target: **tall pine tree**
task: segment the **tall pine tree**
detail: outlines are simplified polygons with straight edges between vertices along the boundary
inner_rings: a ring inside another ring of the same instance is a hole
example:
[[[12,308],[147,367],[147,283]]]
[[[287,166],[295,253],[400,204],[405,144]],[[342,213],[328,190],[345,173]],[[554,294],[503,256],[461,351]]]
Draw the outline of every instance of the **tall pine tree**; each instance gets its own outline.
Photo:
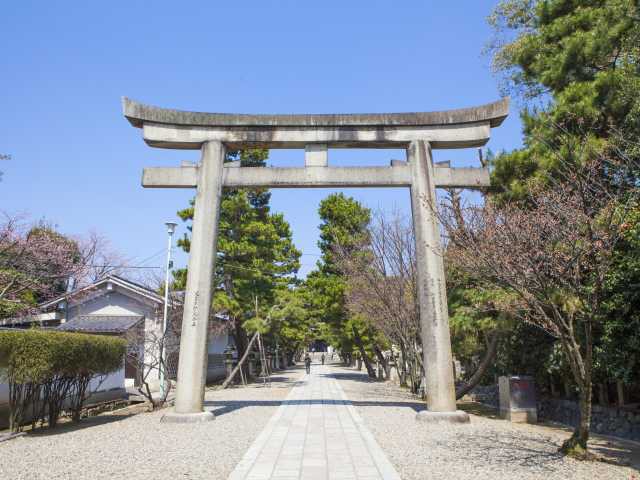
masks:
[[[492,180],[496,202],[524,201],[532,185],[542,186],[561,177],[563,170],[589,160],[590,156],[611,153],[640,161],[640,66],[640,8],[637,0],[502,0],[488,19],[497,34],[491,46],[495,70],[504,75],[507,89],[517,94],[523,102],[524,147],[510,152],[504,152],[493,158]],[[616,249],[617,271],[607,279],[606,303],[610,312],[601,331],[594,332],[594,373],[601,383],[614,378],[627,381],[640,373],[640,302],[636,286],[640,281],[640,246],[637,241],[640,216],[637,210],[628,215],[627,227]],[[576,433],[565,446],[568,452],[575,446],[586,448],[587,435]],[[608,181],[611,173],[603,169],[601,178]]]
[[[370,356],[378,333],[365,319],[349,314],[346,305],[346,282],[342,275],[334,253],[338,244],[343,251],[358,248],[366,241],[371,215],[371,211],[352,198],[340,193],[330,195],[321,202],[319,212],[321,220],[319,245],[322,255],[317,267],[307,278],[306,285],[312,295],[314,310],[317,319],[329,327],[325,331],[331,332],[334,342],[338,343],[343,354],[350,355],[354,348],[358,350],[363,359],[369,375],[375,378],[375,372],[371,364]]]
[[[214,286],[213,311],[229,317],[236,346],[240,355],[244,353],[247,343],[247,335],[243,326],[244,322],[255,316],[256,297],[261,311],[266,311],[273,303],[278,289],[294,283],[299,264],[300,253],[293,244],[290,226],[282,214],[269,212],[270,192],[266,189],[225,189],[222,195]],[[228,152],[225,162],[240,161],[243,167],[264,167],[268,156],[268,149],[254,149]],[[175,272],[175,288],[186,288],[186,268]],[[177,213],[187,223],[193,219],[193,200],[191,206]],[[177,244],[188,252],[190,247],[190,237],[186,235]]]

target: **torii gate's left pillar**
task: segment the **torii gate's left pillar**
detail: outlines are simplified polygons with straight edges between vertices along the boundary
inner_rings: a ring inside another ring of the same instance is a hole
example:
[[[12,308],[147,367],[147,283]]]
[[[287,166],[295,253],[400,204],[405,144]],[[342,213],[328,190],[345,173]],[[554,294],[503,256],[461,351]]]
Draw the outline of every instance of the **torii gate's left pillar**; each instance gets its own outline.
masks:
[[[210,315],[214,271],[217,247],[218,223],[220,208],[223,178],[223,166],[225,154],[225,147],[221,142],[210,141],[203,143],[201,150],[202,155],[197,178],[197,192],[195,198],[186,291],[182,324],[180,347],[180,356],[177,381],[179,386],[177,390],[174,410],[163,417],[162,422],[187,423],[207,421],[215,418],[212,412],[203,410],[204,390],[206,380],[207,362],[208,323]]]

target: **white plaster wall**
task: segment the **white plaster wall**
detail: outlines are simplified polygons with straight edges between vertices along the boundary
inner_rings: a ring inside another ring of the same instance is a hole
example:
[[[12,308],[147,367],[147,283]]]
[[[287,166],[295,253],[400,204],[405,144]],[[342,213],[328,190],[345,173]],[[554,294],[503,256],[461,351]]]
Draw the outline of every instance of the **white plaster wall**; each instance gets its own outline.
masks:
[[[145,331],[149,334],[148,338],[149,340],[143,349],[145,355],[151,356],[151,358],[144,358],[145,365],[150,366],[157,365],[160,353],[158,343],[153,339],[160,339],[162,332],[162,325],[161,321],[155,321],[152,316],[145,319]],[[147,367],[147,373],[148,371],[147,380],[151,383],[158,383],[158,390],[159,388],[159,369],[155,367]]]
[[[227,332],[222,334],[214,337],[209,338],[208,350],[208,354],[223,353],[226,348],[228,344],[228,336]]]
[[[68,321],[79,315],[141,315],[151,319],[156,319],[156,310],[153,305],[148,305],[139,300],[134,299],[115,290],[97,297],[88,300],[78,305],[74,305],[69,308]]]
[[[226,332],[220,335],[210,337],[208,345],[208,356],[207,381],[211,382],[226,377],[226,369],[223,358],[223,354],[228,344],[229,336]]]
[[[101,384],[98,378],[92,380],[89,385],[89,389],[91,392],[100,391],[105,391],[115,389],[121,389],[125,388],[125,372],[124,367],[119,370],[111,374],[107,375]]]
[[[70,306],[69,311],[68,320],[72,320],[76,317],[82,315],[120,315],[145,316],[145,332],[154,331],[159,335],[161,328],[160,318],[158,315],[162,313],[154,304],[147,303],[140,298],[135,298],[118,291],[119,286],[114,286],[114,290],[109,292],[105,290],[100,291],[101,295],[95,297],[87,300],[78,305]],[[122,372],[109,379],[109,383],[114,385],[120,382],[120,375],[122,378],[122,384],[119,388],[124,388],[125,384],[124,379],[124,367]],[[153,368],[148,377],[149,380],[157,380],[158,376],[158,368]],[[147,365],[155,363],[152,359],[144,361]],[[147,354],[153,354],[148,351]],[[104,390],[109,388],[100,388]]]
[[[94,379],[89,383],[89,392],[97,392],[124,388],[125,379],[124,374],[124,367],[119,370],[111,374],[107,375],[101,385],[98,378]],[[9,385],[6,383],[0,383],[0,406],[9,404]]]

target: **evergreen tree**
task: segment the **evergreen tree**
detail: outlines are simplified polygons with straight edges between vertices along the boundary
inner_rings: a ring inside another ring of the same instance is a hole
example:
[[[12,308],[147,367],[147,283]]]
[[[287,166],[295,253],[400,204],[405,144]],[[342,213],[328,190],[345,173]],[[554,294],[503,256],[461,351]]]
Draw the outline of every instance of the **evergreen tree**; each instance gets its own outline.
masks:
[[[636,161],[640,158],[640,95],[640,8],[636,0],[503,0],[488,19],[497,34],[491,45],[494,67],[506,79],[506,89],[517,94],[523,102],[524,147],[510,152],[503,152],[492,159],[492,183],[496,202],[523,201],[533,185],[542,186],[562,179],[562,172],[574,165],[586,164],[591,156],[611,152]],[[594,377],[602,381],[614,378],[629,381],[640,370],[640,299],[636,290],[640,280],[640,246],[636,239],[640,217],[636,211],[629,214],[624,238],[616,247],[616,270],[607,277],[605,297],[609,313],[600,330],[594,332]],[[602,178],[616,183],[615,175],[603,169]]]
[[[493,66],[506,80],[505,90],[520,95],[526,106],[521,115],[524,126],[524,148],[499,155],[493,160],[492,182],[503,199],[522,198],[531,179],[544,180],[557,171],[559,161],[581,161],[570,157],[569,152],[561,146],[568,133],[602,148],[621,148],[629,155],[640,157],[640,149],[634,139],[640,138],[640,59],[640,11],[636,0],[503,0],[488,19],[497,34],[489,49],[493,52]]]
[[[363,317],[350,315],[347,309],[345,295],[346,283],[342,275],[335,254],[335,248],[339,245],[343,251],[361,247],[368,235],[367,229],[371,219],[371,211],[352,198],[340,193],[330,195],[320,203],[319,214],[321,219],[319,247],[322,253],[322,257],[317,266],[317,270],[311,272],[307,278],[306,284],[311,293],[314,316],[327,326],[333,341],[343,354],[346,361],[351,361],[351,352],[356,348],[362,356],[370,376],[375,377],[370,358],[380,340],[378,332]]]
[[[215,290],[213,301],[214,311],[228,316],[233,326],[233,333],[238,352],[242,356],[247,344],[247,335],[243,326],[244,322],[255,316],[256,297],[261,311],[266,312],[274,303],[277,290],[295,283],[295,275],[299,268],[300,253],[293,244],[290,227],[282,214],[269,212],[270,192],[266,189],[224,189],[222,197],[219,226],[216,267],[214,280]],[[255,149],[228,153],[225,162],[240,161],[243,167],[260,167],[265,166],[269,150]],[[174,288],[182,289],[186,288],[186,269],[174,273]],[[190,221],[193,217],[193,200],[191,206],[178,212],[183,221]],[[188,252],[190,247],[190,238],[186,235],[177,244]]]

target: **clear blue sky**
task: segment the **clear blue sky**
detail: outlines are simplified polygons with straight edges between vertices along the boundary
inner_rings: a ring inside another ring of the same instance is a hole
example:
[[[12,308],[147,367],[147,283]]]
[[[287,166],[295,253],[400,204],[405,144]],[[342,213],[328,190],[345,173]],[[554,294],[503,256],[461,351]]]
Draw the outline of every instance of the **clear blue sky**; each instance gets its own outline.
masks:
[[[139,185],[143,166],[177,166],[181,160],[197,161],[199,152],[152,149],[143,143],[140,133],[121,116],[121,95],[155,105],[189,110],[250,113],[339,113],[425,111],[471,106],[499,99],[498,85],[481,50],[491,34],[485,20],[495,1],[370,1],[185,1],[37,2],[16,0],[4,2],[0,19],[0,153],[12,154],[12,160],[0,162],[4,175],[0,184],[0,210],[27,213],[34,219],[46,218],[66,233],[81,234],[93,228],[107,235],[118,249],[135,263],[161,250],[166,242],[164,220],[176,220],[176,211],[187,205],[191,190],[145,190]],[[312,268],[317,254],[318,204],[331,190],[274,190],[272,198],[272,210],[283,212],[293,228],[295,244],[304,252],[302,274]],[[396,206],[409,212],[408,190],[351,190],[346,191],[372,208]],[[330,151],[330,162],[335,165],[388,164],[389,158],[402,158],[403,151]],[[500,128],[493,130],[489,147],[495,151],[518,147],[522,131],[515,104],[510,116]],[[438,151],[435,160],[453,159],[455,165],[477,164],[475,151]],[[302,164],[303,151],[272,151],[270,164]],[[162,266],[162,255],[149,264]],[[180,253],[177,263],[182,266],[187,258]],[[186,226],[180,222],[178,234],[183,235]]]

